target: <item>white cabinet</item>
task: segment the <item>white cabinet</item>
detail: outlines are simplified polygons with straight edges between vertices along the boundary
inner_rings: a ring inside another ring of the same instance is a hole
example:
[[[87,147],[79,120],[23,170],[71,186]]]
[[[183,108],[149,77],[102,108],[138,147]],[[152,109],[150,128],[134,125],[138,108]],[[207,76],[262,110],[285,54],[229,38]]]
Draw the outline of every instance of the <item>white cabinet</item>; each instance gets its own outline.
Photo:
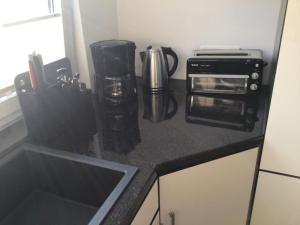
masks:
[[[300,149],[299,145],[300,109],[300,26],[300,0],[289,0],[288,5],[283,33],[281,46],[274,87],[271,105],[264,146],[261,164],[260,168],[266,170],[278,172],[296,176],[300,176]]]
[[[219,159],[163,176],[159,178],[160,182],[160,198],[161,222],[165,225],[171,225],[169,212],[175,212],[175,224],[182,225],[245,225],[246,223],[256,164],[258,151],[258,148],[257,148]]]
[[[159,220],[159,212],[154,219],[151,225],[160,225]]]
[[[293,178],[264,172],[260,172],[259,176],[258,183],[252,216],[251,221],[251,225],[300,225],[300,179]]]
[[[276,75],[269,117],[266,134],[261,163],[260,168],[265,172],[260,172],[257,187],[251,221],[251,225],[300,225],[300,179],[293,177],[300,177],[300,150],[299,146],[300,104],[300,25],[300,0],[289,0],[286,15],[279,58]],[[282,174],[274,174],[274,172]],[[286,174],[291,176],[281,175]]]
[[[131,225],[151,225],[151,223],[159,207],[158,194],[158,182],[156,181],[152,187],[152,188],[148,194],[142,205],[134,219]]]

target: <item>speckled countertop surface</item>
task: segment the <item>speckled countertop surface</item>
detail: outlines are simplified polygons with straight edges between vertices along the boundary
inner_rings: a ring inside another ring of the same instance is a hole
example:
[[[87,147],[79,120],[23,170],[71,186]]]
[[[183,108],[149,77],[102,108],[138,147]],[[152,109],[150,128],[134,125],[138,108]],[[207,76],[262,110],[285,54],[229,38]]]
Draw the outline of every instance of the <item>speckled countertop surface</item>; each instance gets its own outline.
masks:
[[[154,97],[144,96],[141,88],[138,89],[138,103],[128,103],[125,110],[106,108],[102,104],[98,109],[97,113],[102,115],[97,120],[98,127],[97,132],[93,137],[89,138],[89,142],[82,145],[89,149],[89,155],[103,159],[131,165],[138,167],[139,171],[112,209],[102,225],[129,225],[157,176],[166,174],[195,165],[246,150],[262,143],[265,128],[268,103],[268,92],[264,91],[255,99],[213,99],[207,96],[188,98],[185,89],[185,81],[171,80],[170,85],[171,93],[166,96]],[[118,135],[106,131],[107,127],[117,130],[123,128],[122,135]],[[114,116],[121,113],[127,123]],[[114,115],[113,117],[105,115],[103,120],[103,110]],[[109,122],[115,124],[110,127]],[[113,146],[112,142],[119,142]],[[65,142],[63,149],[67,149]],[[214,109],[215,104],[220,104]],[[176,100],[174,109],[174,99]],[[136,125],[133,129],[132,124]],[[232,109],[231,114],[228,112]]]

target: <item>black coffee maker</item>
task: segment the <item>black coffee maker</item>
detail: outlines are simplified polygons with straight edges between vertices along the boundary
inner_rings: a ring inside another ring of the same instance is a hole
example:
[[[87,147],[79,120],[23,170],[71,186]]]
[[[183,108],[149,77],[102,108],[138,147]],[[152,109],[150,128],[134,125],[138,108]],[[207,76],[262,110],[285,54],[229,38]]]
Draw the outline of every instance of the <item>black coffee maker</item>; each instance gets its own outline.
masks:
[[[113,40],[109,40],[105,41],[101,41],[90,45],[95,69],[95,77],[96,89],[98,96],[100,102],[105,101],[115,105],[119,105],[125,103],[129,99],[136,96],[136,89],[135,66],[135,51],[136,47],[134,42],[129,41]]]
[[[90,46],[91,48],[95,71],[96,90],[98,103],[97,104],[97,116],[100,116],[99,124],[101,128],[98,127],[99,133],[99,141],[102,143],[104,150],[117,152],[120,153],[126,153],[133,149],[140,141],[140,133],[138,123],[138,107],[135,71],[135,51],[136,47],[134,42],[129,41],[109,40],[95,43]]]
[[[99,138],[100,143],[102,143],[103,149],[107,151],[113,151],[118,153],[122,153],[126,154],[135,148],[135,146],[141,142],[141,138],[140,133],[138,119],[138,103],[136,98],[131,98],[126,101],[126,104],[122,104],[118,106],[107,103],[100,104],[99,112],[100,110],[102,129],[99,129],[99,134],[102,135],[102,139]]]

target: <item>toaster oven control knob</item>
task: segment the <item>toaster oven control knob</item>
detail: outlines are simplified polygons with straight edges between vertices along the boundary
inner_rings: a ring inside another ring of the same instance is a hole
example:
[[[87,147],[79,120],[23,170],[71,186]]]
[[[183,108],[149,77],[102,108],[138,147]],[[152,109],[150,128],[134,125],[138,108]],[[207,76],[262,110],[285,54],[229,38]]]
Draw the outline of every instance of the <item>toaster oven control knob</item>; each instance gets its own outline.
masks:
[[[256,84],[251,84],[250,86],[250,90],[255,91],[258,89],[258,85]]]
[[[259,78],[259,74],[256,72],[255,72],[251,74],[251,78],[254,80],[257,80]]]

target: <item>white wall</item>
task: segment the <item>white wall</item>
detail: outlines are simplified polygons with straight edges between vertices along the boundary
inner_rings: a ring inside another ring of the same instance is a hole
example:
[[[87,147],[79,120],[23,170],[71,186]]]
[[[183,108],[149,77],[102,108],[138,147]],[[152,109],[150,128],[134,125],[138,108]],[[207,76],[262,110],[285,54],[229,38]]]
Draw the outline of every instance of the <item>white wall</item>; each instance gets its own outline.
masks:
[[[89,73],[92,78],[94,74],[94,67],[90,48],[90,44],[98,41],[110,39],[117,39],[117,35],[118,31],[117,26],[117,8],[115,0],[88,0],[90,1],[83,0],[79,0],[80,4],[81,17],[82,23],[82,27],[84,35],[88,62]]]
[[[87,56],[87,48],[85,40],[83,31],[81,14],[80,7],[80,1],[78,0],[73,0],[73,23],[74,45],[76,53],[76,62],[78,70],[77,72],[79,72],[81,76],[80,77],[81,80],[86,83],[89,88],[91,85],[90,75],[90,71],[88,67]]]
[[[109,39],[117,39],[118,35],[117,22],[117,8],[115,0],[71,0],[73,1],[64,0],[63,6],[64,22],[65,20],[64,27],[66,35],[66,54],[72,60],[72,64],[77,63],[76,67],[72,66],[81,74],[81,80],[87,83],[87,87],[93,87],[93,83],[92,78],[94,74],[94,68],[89,45],[97,41]],[[70,11],[72,15],[72,19],[70,21]]]
[[[178,54],[180,58],[180,64],[176,74],[173,76],[176,78],[185,79],[185,68],[187,58],[191,56],[192,50],[198,48],[203,45],[237,45],[243,48],[255,48],[263,50],[267,61],[271,61],[273,54],[281,0],[208,0],[133,0],[117,0],[118,18],[118,30],[120,39],[128,39],[136,42],[137,46],[137,51],[144,49],[150,44],[156,44],[164,46],[171,46]],[[137,62],[136,73],[140,74],[141,69],[140,60],[137,56]]]
[[[62,18],[64,31],[65,52],[66,56],[70,59],[71,64],[73,73],[75,73],[79,71],[77,63],[77,54],[75,42],[75,37],[74,32],[75,34],[74,13],[74,5],[73,7],[74,0],[62,0],[61,3]]]

